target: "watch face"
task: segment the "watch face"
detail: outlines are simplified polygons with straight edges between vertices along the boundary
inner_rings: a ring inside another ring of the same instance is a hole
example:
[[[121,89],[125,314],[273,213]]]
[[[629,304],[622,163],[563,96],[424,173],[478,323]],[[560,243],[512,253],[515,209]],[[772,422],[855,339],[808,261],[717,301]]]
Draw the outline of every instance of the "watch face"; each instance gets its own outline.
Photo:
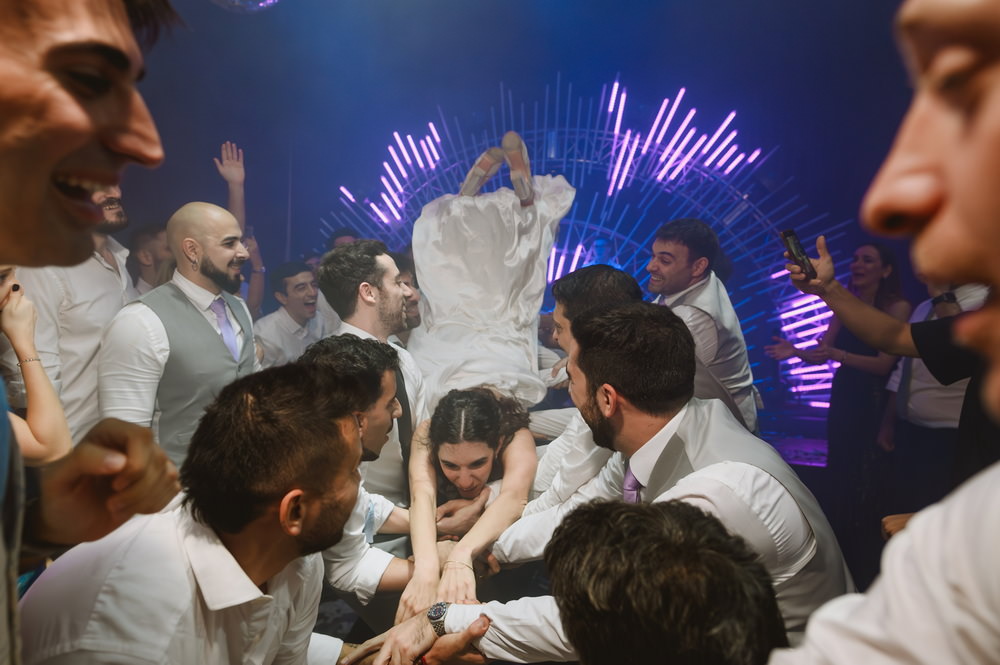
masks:
[[[429,608],[427,615],[430,621],[435,621],[443,618],[450,604],[443,602],[437,602]]]

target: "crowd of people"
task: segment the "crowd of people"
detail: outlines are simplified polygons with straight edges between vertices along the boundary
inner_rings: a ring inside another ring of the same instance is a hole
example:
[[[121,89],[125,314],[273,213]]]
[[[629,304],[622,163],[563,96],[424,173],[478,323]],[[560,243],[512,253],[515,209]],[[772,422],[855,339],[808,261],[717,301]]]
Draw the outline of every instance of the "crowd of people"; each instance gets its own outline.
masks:
[[[864,221],[875,231],[914,234],[913,256],[931,297],[913,311],[900,294],[898,264],[880,244],[866,243],[855,251],[849,285],[837,283],[825,239],[817,241],[814,277],[790,263],[791,282],[826,302],[835,315],[819,346],[801,348],[778,338],[768,354],[815,364],[836,362],[829,433],[831,471],[851,486],[850,496],[825,509],[759,431],[757,394],[740,324],[725,288],[727,261],[709,224],[697,219],[667,220],[652,239],[647,302],[636,278],[607,263],[588,264],[553,283],[552,350],[538,342],[546,258],[576,191],[562,176],[533,176],[525,143],[512,131],[475,161],[458,193],[431,201],[414,224],[412,249],[396,252],[347,228],[332,234],[328,252],[268,270],[246,221],[243,151],[227,141],[214,161],[228,193],[227,206],[187,202],[162,226],[138,228],[125,246],[113,236],[129,224],[120,173],[129,162],[154,167],[164,154],[153,120],[135,86],[156,36],[180,21],[167,0],[0,0],[0,341],[10,427],[0,427],[0,470],[5,598],[0,653],[10,663],[373,663],[400,665],[454,662],[887,663],[990,663],[1000,654],[1000,599],[991,544],[997,535],[1000,386],[995,240],[1000,241],[996,179],[1000,1],[906,0],[899,14],[899,36],[916,83],[914,102],[863,204]],[[320,598],[328,587],[349,601],[375,636],[358,645],[315,631]],[[880,518],[873,495],[894,487],[896,515],[883,521],[889,540],[876,581],[861,594],[876,569],[858,534]],[[571,407],[536,408],[552,387],[566,387]],[[506,167],[512,186],[481,194],[482,186]],[[878,450],[903,452],[891,473],[879,465]],[[266,274],[279,309],[262,315]]]

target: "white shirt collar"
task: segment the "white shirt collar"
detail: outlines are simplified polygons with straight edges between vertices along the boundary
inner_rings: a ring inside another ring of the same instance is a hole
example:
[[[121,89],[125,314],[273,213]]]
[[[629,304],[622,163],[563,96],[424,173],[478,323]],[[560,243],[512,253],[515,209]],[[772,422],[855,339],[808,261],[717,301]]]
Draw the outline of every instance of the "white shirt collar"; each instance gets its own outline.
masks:
[[[246,603],[266,595],[253,582],[211,528],[195,520],[187,507],[178,509],[182,512],[180,519],[182,530],[183,546],[202,595],[209,610],[216,611]]]
[[[714,272],[710,271],[707,277],[679,292],[668,296],[661,295],[654,301],[658,304],[672,306],[675,302],[696,289],[703,287],[709,283],[714,275]]]
[[[277,311],[276,323],[281,329],[290,334],[300,338],[304,337],[308,334],[310,326],[315,320],[315,318],[307,320],[305,325],[300,326],[292,317],[283,305]]]
[[[688,410],[689,402],[682,407],[675,416],[668,421],[666,425],[636,451],[628,461],[628,465],[636,479],[645,488],[648,484],[651,473],[661,455],[669,442],[677,431],[681,422]]]
[[[182,275],[179,271],[175,270],[171,280],[198,309],[203,310],[208,310],[212,302],[221,296],[221,294],[214,294],[193,282]]]
[[[343,320],[337,333],[342,334],[348,333],[353,334],[363,339],[377,339],[376,337],[368,332],[363,330],[344,321]]]

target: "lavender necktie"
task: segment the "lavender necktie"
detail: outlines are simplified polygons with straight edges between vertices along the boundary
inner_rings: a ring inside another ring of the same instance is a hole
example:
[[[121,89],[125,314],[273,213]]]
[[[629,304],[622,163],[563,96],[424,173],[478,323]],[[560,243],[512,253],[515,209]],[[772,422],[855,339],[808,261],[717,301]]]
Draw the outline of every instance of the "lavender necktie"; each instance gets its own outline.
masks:
[[[627,468],[625,473],[624,480],[623,500],[627,503],[640,503],[640,491],[643,487],[633,474],[631,468]]]
[[[217,321],[220,329],[222,339],[226,346],[230,351],[235,361],[239,357],[235,333],[226,313],[226,303],[221,297],[216,299],[211,303],[210,308],[216,316]]]

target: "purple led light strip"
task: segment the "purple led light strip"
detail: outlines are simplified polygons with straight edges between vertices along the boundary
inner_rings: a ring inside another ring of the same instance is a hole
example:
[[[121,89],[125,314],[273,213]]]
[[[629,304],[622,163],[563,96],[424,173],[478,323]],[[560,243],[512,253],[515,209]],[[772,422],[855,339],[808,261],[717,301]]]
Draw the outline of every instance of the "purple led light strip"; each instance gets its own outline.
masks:
[[[569,272],[571,273],[575,271],[577,267],[581,254],[581,253],[584,248],[583,244],[578,244],[574,254],[574,256],[570,266]]]
[[[424,139],[420,139],[419,143],[422,149],[427,160],[428,165],[432,170],[436,169],[436,165],[432,157],[426,141]]]
[[[412,150],[415,159],[416,159],[418,166],[422,169],[426,168],[421,157],[419,152],[416,147],[415,143],[411,135],[408,134],[406,138]]]
[[[613,84],[608,106],[607,113],[609,114],[613,112],[617,94],[619,85],[619,83],[616,79]]]
[[[671,180],[675,180],[682,170],[688,163],[694,155],[706,140],[707,136],[703,134],[699,139],[694,146],[682,160],[674,171],[670,175],[668,179]]]
[[[822,302],[813,302],[804,306],[783,311],[779,316],[779,319],[786,319],[801,313],[822,308],[826,305]]]
[[[734,118],[737,112],[732,111],[716,131],[709,142],[704,147],[701,154],[707,154],[722,133],[728,126]]]
[[[344,196],[353,203],[356,203],[356,199],[348,189],[344,186],[340,186],[339,189]]]
[[[833,316],[833,311],[827,311],[820,314],[810,317],[782,326],[781,329],[784,332],[798,328],[812,322],[824,320]]]
[[[614,132],[616,136],[620,134],[620,130],[621,126],[623,111],[624,110],[627,93],[626,89],[622,87],[617,115]]]
[[[403,141],[400,136],[398,132],[393,132],[393,135],[399,147],[404,159],[407,164],[412,166],[412,161],[407,151]]]
[[[556,253],[556,248],[552,246],[548,263],[547,282],[549,283],[553,282],[554,278],[554,272]]]
[[[726,169],[725,168],[724,174],[727,175],[733,171],[742,161],[746,157],[745,153],[740,153]]]
[[[669,98],[664,98],[660,108],[648,135],[647,136],[642,149],[641,154],[646,154],[646,153],[659,125],[661,119],[669,102]]]
[[[403,208],[403,205],[395,190],[391,187],[389,182],[384,176],[380,176],[381,181],[383,184],[386,190],[391,196],[400,210]]]
[[[404,168],[400,159],[394,148],[390,145],[388,148],[389,152],[401,174],[403,175],[404,179],[408,178],[407,172]]]
[[[383,161],[382,164],[388,174],[392,180],[396,187],[397,191],[402,192],[403,188],[398,180],[395,175],[390,166],[387,162]]]
[[[433,123],[434,122],[428,122],[428,126],[436,142],[439,144],[441,143],[441,139]]]
[[[737,130],[733,130],[723,141],[703,164],[707,167],[711,166],[712,163],[726,147],[738,134]]]
[[[401,220],[401,216],[387,194],[382,191],[381,196],[383,200],[393,216],[397,221]]]
[[[696,112],[696,109],[692,108],[687,115],[661,155],[659,159],[660,164],[670,156],[672,161],[674,155],[673,148],[679,138],[687,127]],[[683,146],[677,150],[679,151],[683,150]],[[695,132],[692,128],[692,134]]]
[[[620,190],[622,189],[629,171],[633,162],[633,159],[641,136],[637,134],[634,139],[620,179],[618,185],[617,189]]]
[[[384,214],[374,203],[369,203],[370,207],[375,213],[382,221],[384,223],[388,225],[390,223],[388,218]]]
[[[612,172],[608,189],[607,194],[610,197],[615,188],[615,186],[621,167],[631,136],[631,130],[627,130],[624,140],[618,152],[616,162]]]
[[[429,137],[425,137],[427,145],[434,157],[435,162],[441,162],[441,157],[434,144],[434,141]]]
[[[717,162],[715,168],[717,169],[722,168],[727,160],[732,156],[738,148],[738,144],[733,144],[725,153],[721,159]]]
[[[686,89],[682,87],[679,91],[664,123],[655,141],[660,144],[664,136],[666,131],[672,120],[680,102],[686,91]]]
[[[657,180],[662,180],[672,165],[677,155],[683,152],[688,142],[689,142],[696,132],[696,128],[691,128],[688,132],[685,137],[676,150],[671,153],[667,162],[657,176]],[[665,150],[664,155],[667,154]]]

